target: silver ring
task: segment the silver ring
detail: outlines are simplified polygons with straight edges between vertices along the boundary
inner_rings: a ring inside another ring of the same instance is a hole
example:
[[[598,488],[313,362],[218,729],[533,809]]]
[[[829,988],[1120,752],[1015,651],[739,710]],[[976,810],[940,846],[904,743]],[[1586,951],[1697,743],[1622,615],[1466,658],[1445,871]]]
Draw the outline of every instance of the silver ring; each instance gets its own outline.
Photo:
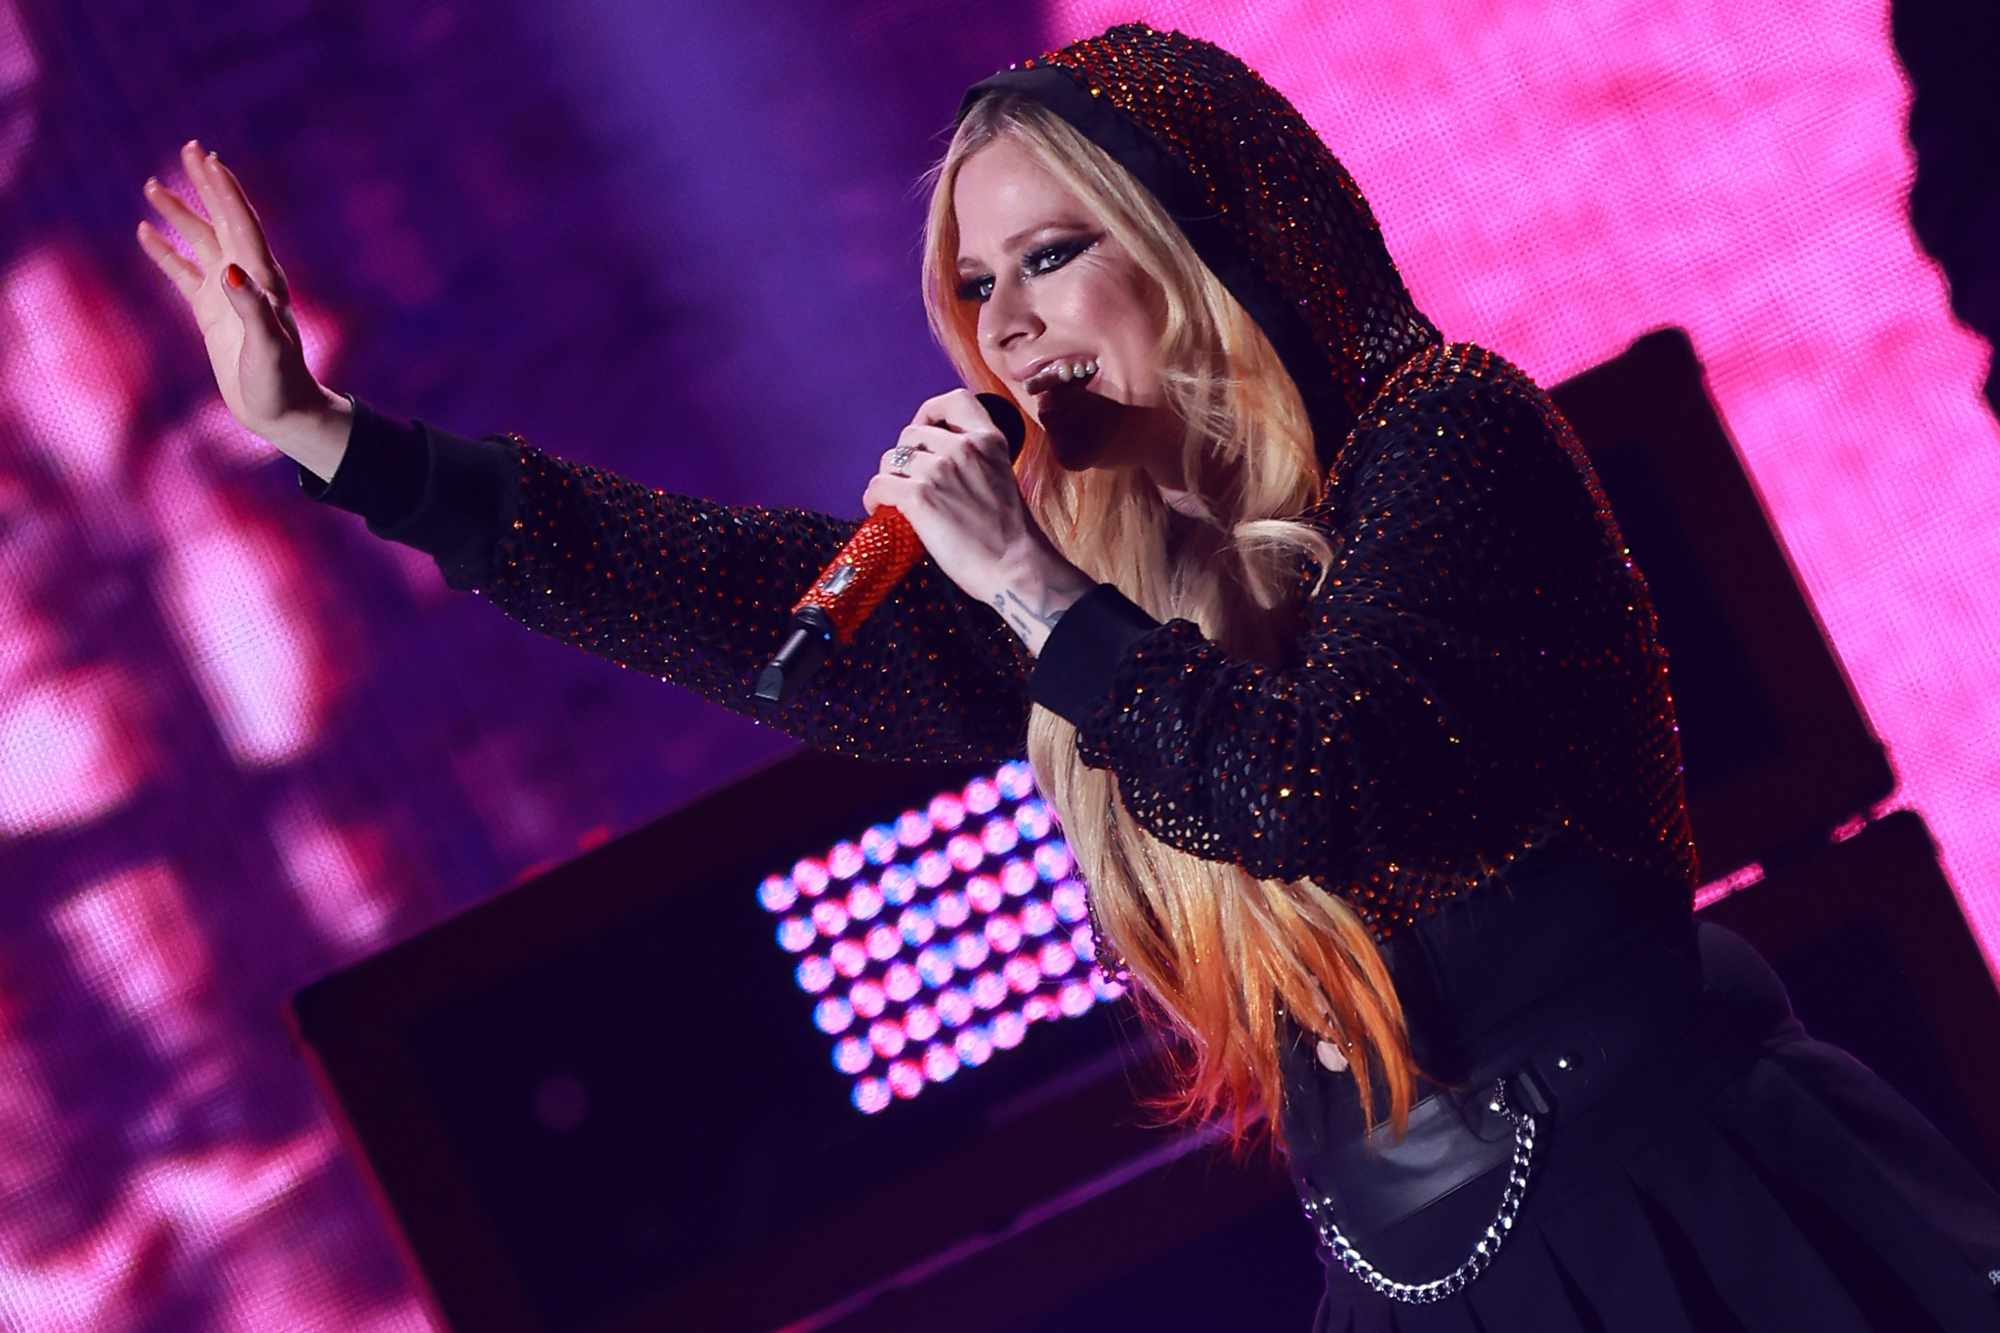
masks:
[[[907,466],[910,459],[917,450],[917,446],[909,445],[898,445],[892,452],[889,459],[889,464],[892,469],[901,469]]]

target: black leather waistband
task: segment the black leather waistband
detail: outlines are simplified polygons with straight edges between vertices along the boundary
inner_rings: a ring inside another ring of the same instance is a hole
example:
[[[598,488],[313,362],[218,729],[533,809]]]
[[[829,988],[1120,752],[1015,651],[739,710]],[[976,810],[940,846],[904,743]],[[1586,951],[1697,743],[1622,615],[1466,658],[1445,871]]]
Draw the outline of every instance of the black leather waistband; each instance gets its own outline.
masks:
[[[1698,960],[1684,970],[1675,940],[1653,946],[1642,943],[1575,984],[1563,989],[1481,1040],[1462,1087],[1439,1088],[1414,1104],[1406,1136],[1397,1142],[1386,1120],[1369,1133],[1327,1143],[1313,1158],[1305,1181],[1329,1198],[1332,1217],[1365,1254],[1368,1239],[1511,1160],[1516,1146],[1514,1123],[1491,1107],[1495,1082],[1504,1079],[1509,1104],[1534,1116],[1538,1156],[1583,1114],[1613,1095],[1640,1097],[1689,1092],[1691,1071],[1725,1072],[1734,1062],[1718,1056],[1717,1045],[1728,1045],[1739,1060],[1749,1055],[1748,1034],[1722,1020],[1702,993]],[[1695,922],[1687,922],[1688,950],[1694,950]]]

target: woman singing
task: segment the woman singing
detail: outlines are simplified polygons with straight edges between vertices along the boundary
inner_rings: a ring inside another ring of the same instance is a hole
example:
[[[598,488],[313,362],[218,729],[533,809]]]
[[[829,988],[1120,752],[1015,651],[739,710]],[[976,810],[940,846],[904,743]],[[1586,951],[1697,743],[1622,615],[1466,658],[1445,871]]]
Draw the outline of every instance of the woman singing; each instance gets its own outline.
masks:
[[[1103,966],[1126,969],[1143,1013],[1179,1040],[1175,1116],[1227,1120],[1234,1145],[1271,1125],[1327,1264],[1316,1329],[1574,1332],[1999,1328],[2000,1198],[1914,1108],[1851,1056],[1804,1033],[1770,967],[1739,937],[1692,916],[1696,875],[1668,667],[1644,581],[1581,446],[1542,388],[1495,352],[1446,340],[1411,300],[1357,185],[1283,95],[1214,44],[1133,23],[1008,67],[968,90],[930,195],[921,280],[929,320],[964,384],[921,403],[861,497],[905,514],[928,553],[804,691],[765,714],[752,692],[799,599],[857,523],[799,509],[719,506],[564,459],[509,431],[471,439],[325,389],[305,366],[280,269],[235,175],[191,143],[185,160],[213,225],[154,182],[147,196],[194,250],[190,263],[143,223],[139,241],[191,303],[231,414],[297,462],[307,495],[364,516],[372,533],[431,553],[450,587],[478,592],[520,623],[845,753],[891,759],[1029,759],[1089,883]],[[974,393],[1008,396],[1029,422],[1017,461]]]

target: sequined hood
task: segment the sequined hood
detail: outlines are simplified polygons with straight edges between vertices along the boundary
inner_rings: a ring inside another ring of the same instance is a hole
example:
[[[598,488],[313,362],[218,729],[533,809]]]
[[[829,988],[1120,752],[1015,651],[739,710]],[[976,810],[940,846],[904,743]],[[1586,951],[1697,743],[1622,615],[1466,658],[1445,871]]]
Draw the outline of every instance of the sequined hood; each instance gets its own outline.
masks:
[[[971,85],[963,97],[955,124],[986,94],[1011,91],[1038,100],[1125,166],[1166,207],[1200,257],[1260,325],[1292,375],[1312,417],[1321,468],[1328,468],[1359,415],[1397,366],[1442,336],[1414,303],[1386,247],[1374,214],[1351,176],[1290,101],[1234,55],[1206,40],[1130,22],[1007,67]]]

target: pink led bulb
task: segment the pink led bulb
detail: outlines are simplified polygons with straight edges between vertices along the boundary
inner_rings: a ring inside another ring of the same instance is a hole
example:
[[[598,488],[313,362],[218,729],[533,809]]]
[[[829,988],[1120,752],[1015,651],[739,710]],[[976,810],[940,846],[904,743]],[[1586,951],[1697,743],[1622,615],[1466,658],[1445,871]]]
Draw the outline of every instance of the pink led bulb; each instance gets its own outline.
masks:
[[[965,1066],[976,1066],[985,1062],[991,1055],[992,1043],[985,1035],[975,1029],[967,1029],[957,1033],[953,1040],[953,1049]]]
[[[969,834],[960,833],[950,837],[945,850],[948,861],[959,873],[967,873],[977,868],[985,858],[986,853],[979,839]]]
[[[990,1010],[1001,1004],[1009,991],[1000,973],[988,970],[979,974],[973,979],[970,988],[974,1004],[980,1008]]]
[[[1013,818],[1016,826],[1023,837],[1036,840],[1047,837],[1053,829],[1053,819],[1048,806],[1042,800],[1026,801],[1015,809]]]
[[[848,994],[855,1013],[862,1017],[871,1019],[879,1017],[886,1008],[887,998],[883,986],[874,980],[865,979],[855,983]]]
[[[845,880],[851,878],[862,870],[866,862],[861,846],[851,841],[841,841],[829,850],[826,863],[829,871],[834,877]]]
[[[999,877],[1004,891],[1009,897],[1019,897],[1034,889],[1040,881],[1040,877],[1030,861],[1022,858],[1015,858],[1005,863],[1001,868]]]
[[[1020,1044],[1025,1035],[1027,1022],[1021,1014],[1009,1011],[995,1016],[991,1025],[991,1039],[995,1047],[1002,1049],[1012,1049]]]
[[[1020,842],[1019,832],[1010,818],[996,818],[987,822],[980,831],[980,842],[988,854],[998,856],[1011,852]]]
[[[895,1096],[906,1100],[917,1096],[923,1089],[925,1080],[917,1064],[909,1060],[897,1060],[888,1066],[887,1079],[891,1090]]]
[[[927,1078],[934,1083],[946,1082],[959,1070],[960,1062],[948,1044],[938,1044],[927,1047],[922,1054],[922,1068]]]
[[[932,799],[927,808],[927,815],[934,827],[948,831],[958,829],[965,820],[965,808],[961,799],[951,793],[942,793]]]
[[[879,1019],[870,1024],[868,1031],[868,1040],[873,1050],[885,1059],[893,1058],[901,1053],[906,1043],[906,1032],[897,1022],[887,1019]]]
[[[865,970],[868,960],[866,952],[858,941],[844,939],[834,943],[828,951],[828,955],[836,971],[843,977],[851,979],[858,976]]]
[[[970,911],[967,893],[954,890],[946,890],[935,897],[932,904],[935,919],[939,927],[950,929],[963,925],[968,919]]]
[[[814,1022],[821,1030],[829,1034],[838,1034],[845,1031],[852,1024],[854,1017],[853,1007],[845,998],[830,996],[821,1000],[814,1008]]]
[[[1063,922],[1072,924],[1083,920],[1087,914],[1085,892],[1081,881],[1068,879],[1057,884],[1050,894],[1050,902],[1057,914]]]
[[[798,891],[808,896],[817,896],[825,890],[829,882],[827,867],[817,859],[805,858],[796,863],[791,872],[791,880]]]
[[[798,896],[797,889],[788,877],[773,874],[765,877],[760,883],[758,893],[760,904],[773,913],[786,911],[794,905]]]
[[[982,931],[984,938],[993,950],[1002,953],[1010,953],[1019,947],[1022,939],[1022,932],[1018,921],[1010,914],[1000,913],[987,918]]]
[[[813,906],[811,914],[812,921],[819,932],[829,938],[837,937],[846,929],[849,919],[845,906],[841,902],[831,899],[824,899]]]
[[[954,937],[950,944],[952,960],[956,967],[968,970],[980,966],[990,955],[991,949],[981,934],[967,931]]]
[[[877,1114],[888,1106],[892,1099],[888,1081],[880,1076],[871,1076],[857,1081],[852,1096],[852,1102],[858,1110],[865,1114]]]
[[[1042,981],[1041,970],[1033,958],[1027,955],[1017,955],[1007,960],[1002,969],[1002,974],[1010,990],[1018,994],[1025,994],[1033,991]]]
[[[914,848],[927,842],[932,835],[932,825],[923,813],[913,810],[907,810],[899,817],[895,825],[897,839],[903,846]]]
[[[995,775],[994,781],[1000,792],[1010,800],[1021,800],[1032,795],[1035,789],[1032,767],[1026,761],[1014,760],[1002,765]]]
[[[897,928],[904,940],[915,947],[927,944],[937,931],[937,920],[934,912],[915,907],[904,909],[897,919]]]
[[[951,987],[939,993],[936,1003],[936,1011],[945,1022],[954,1027],[964,1026],[974,1015],[974,1007],[969,993],[961,987]]]
[[[967,811],[973,814],[985,814],[993,810],[999,803],[1000,793],[996,784],[990,779],[981,777],[971,781],[964,790],[964,803]]]
[[[1003,900],[1004,894],[1000,881],[989,875],[976,875],[967,880],[965,888],[965,899],[980,913],[990,913],[997,909]]]
[[[906,1002],[920,991],[923,984],[922,979],[916,968],[907,961],[898,961],[890,966],[884,974],[883,985],[889,998],[899,1003]]]
[[[873,1064],[873,1054],[867,1043],[857,1038],[851,1036],[841,1038],[834,1046],[833,1061],[836,1068],[849,1075],[859,1074]]]
[[[853,920],[870,920],[880,912],[884,904],[884,898],[879,888],[863,880],[854,884],[846,895],[845,908]]]
[[[919,1004],[908,1007],[903,1016],[903,1027],[911,1039],[921,1041],[928,1040],[939,1032],[943,1024],[937,1012],[928,1005]]]

